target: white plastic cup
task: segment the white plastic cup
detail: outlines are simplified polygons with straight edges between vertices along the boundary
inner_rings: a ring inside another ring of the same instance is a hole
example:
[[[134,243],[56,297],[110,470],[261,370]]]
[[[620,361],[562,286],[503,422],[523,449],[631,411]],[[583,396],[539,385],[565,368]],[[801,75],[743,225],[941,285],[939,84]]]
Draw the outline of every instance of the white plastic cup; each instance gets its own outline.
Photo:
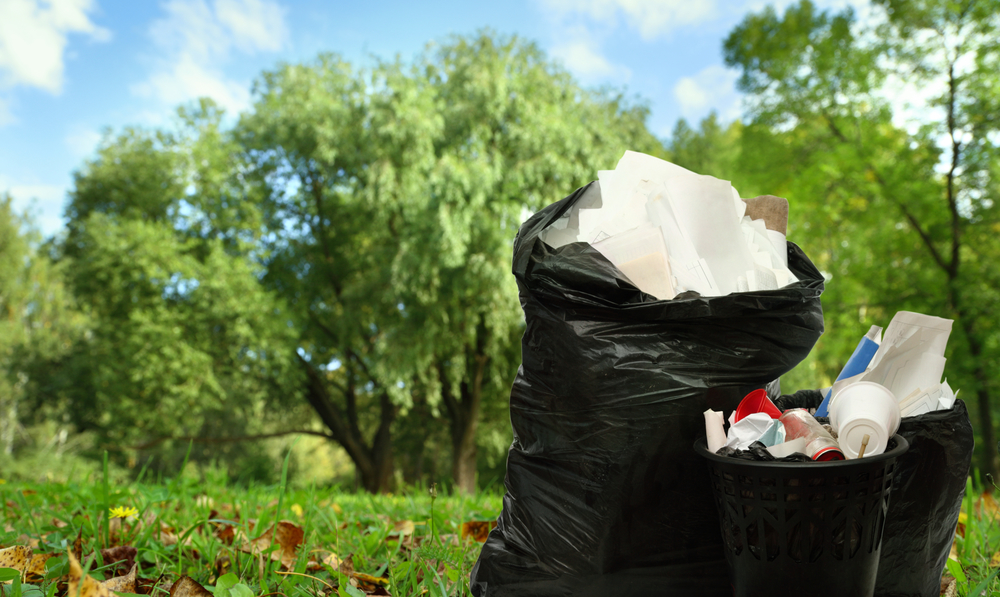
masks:
[[[858,457],[865,435],[870,436],[864,455],[871,456],[881,454],[886,450],[889,438],[898,430],[901,418],[898,402],[893,392],[880,384],[862,381],[850,384],[839,391],[833,398],[829,411],[831,425],[838,434],[838,441],[843,452],[848,459],[854,459]]]

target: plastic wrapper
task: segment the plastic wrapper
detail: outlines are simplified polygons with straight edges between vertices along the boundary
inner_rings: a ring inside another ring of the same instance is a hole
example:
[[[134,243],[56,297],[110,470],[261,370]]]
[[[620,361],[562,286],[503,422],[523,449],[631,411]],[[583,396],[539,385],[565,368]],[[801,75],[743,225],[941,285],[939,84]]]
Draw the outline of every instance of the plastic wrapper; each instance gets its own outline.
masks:
[[[805,454],[797,452],[781,458],[776,458],[768,451],[766,446],[760,442],[754,442],[745,450],[739,450],[727,447],[720,448],[716,453],[721,456],[731,457],[754,461],[769,462],[812,462],[811,458]]]
[[[703,412],[707,409],[732,411],[749,391],[764,387],[804,359],[822,332],[822,276],[797,246],[788,243],[789,266],[800,281],[784,288],[708,298],[689,293],[664,302],[639,291],[602,255],[586,243],[573,243],[554,249],[538,239],[539,232],[562,215],[587,192],[588,186],[537,213],[522,225],[514,245],[513,268],[526,321],[521,366],[511,388],[510,415],[514,438],[508,457],[503,509],[471,574],[471,592],[476,597],[649,594],[722,597],[732,595],[717,515],[707,480],[706,464],[691,447],[704,432]]]

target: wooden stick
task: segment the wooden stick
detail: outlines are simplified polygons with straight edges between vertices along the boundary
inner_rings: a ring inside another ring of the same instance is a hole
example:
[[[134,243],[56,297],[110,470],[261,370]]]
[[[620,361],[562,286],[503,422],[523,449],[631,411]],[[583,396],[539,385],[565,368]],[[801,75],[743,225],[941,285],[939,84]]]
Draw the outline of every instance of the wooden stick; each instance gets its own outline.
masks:
[[[862,441],[858,455],[858,459],[863,458],[865,452],[870,439],[870,434],[865,434],[862,439]]]

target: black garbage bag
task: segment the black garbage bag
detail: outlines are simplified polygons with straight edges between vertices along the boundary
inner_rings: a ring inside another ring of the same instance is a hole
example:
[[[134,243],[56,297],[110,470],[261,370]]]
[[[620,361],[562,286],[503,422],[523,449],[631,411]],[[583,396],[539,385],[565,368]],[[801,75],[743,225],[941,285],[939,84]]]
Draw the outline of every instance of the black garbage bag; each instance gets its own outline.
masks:
[[[964,496],[974,448],[973,432],[965,403],[957,399],[952,409],[903,418],[898,433],[908,440],[911,449],[897,460],[897,471],[886,520],[875,592],[876,597],[935,597],[940,594],[940,581],[952,544]]]
[[[647,594],[721,597],[732,595],[718,522],[705,462],[691,447],[704,432],[704,409],[731,411],[748,392],[764,387],[804,359],[824,329],[820,299],[824,279],[800,249],[789,242],[789,267],[801,281],[779,290],[705,298],[693,294],[662,302],[637,290],[616,267],[585,242],[552,249],[537,236],[597,185],[593,183],[539,212],[522,225],[514,244],[513,269],[526,319],[521,366],[512,387],[509,407],[514,438],[508,457],[503,510],[471,574],[471,591],[477,597]]]

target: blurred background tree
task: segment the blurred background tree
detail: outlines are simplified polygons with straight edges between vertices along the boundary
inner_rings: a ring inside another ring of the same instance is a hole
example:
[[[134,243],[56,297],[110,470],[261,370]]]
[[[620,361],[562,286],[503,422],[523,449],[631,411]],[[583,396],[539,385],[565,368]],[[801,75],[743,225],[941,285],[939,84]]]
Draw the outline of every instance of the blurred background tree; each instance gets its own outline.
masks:
[[[613,91],[584,89],[529,41],[485,32],[432,45],[412,61],[384,61],[359,69],[330,53],[261,74],[247,112],[229,116],[209,100],[182,107],[169,127],[111,132],[75,176],[65,234],[43,244],[0,203],[0,278],[2,394],[4,448],[14,450],[22,413],[89,431],[95,452],[108,447],[122,465],[150,461],[154,469],[169,470],[184,458],[191,439],[195,461],[222,463],[234,478],[273,480],[274,458],[261,444],[236,441],[300,432],[341,447],[361,489],[386,492],[397,484],[448,480],[463,492],[501,478],[510,435],[506,396],[518,365],[523,321],[510,268],[511,241],[527,215],[590,181],[630,149],[665,157],[697,172],[731,180],[744,197],[770,193],[790,198],[789,239],[801,245],[829,279],[823,299],[827,331],[806,361],[782,380],[785,391],[829,385],[869,325],[885,325],[899,309],[955,318],[948,365],[949,382],[973,401],[982,472],[997,472],[993,421],[1000,324],[991,308],[997,293],[998,48],[995,42],[1000,2],[877,1],[863,23],[850,11],[822,11],[806,0],[780,11],[770,8],[746,16],[725,41],[725,60],[740,71],[747,119],[726,123],[713,113],[698,123],[678,122],[666,144],[648,131],[646,107]],[[919,88],[928,99],[928,109],[907,111],[897,90]]]
[[[522,317],[510,268],[511,241],[521,222],[532,212],[590,180],[596,170],[612,166],[626,148],[663,155],[663,147],[645,127],[646,109],[614,94],[584,90],[529,42],[483,33],[430,48],[410,65],[396,60],[358,70],[332,54],[261,75],[252,108],[227,129],[221,110],[207,100],[180,110],[176,126],[159,130],[130,129],[106,137],[97,154],[76,175],[69,205],[67,234],[50,247],[76,297],[91,317],[90,333],[69,352],[47,357],[61,402],[80,428],[93,431],[125,461],[172,440],[176,460],[186,437],[205,442],[236,436],[266,435],[286,423],[336,441],[353,461],[361,487],[374,492],[393,488],[397,437],[403,439],[410,480],[445,470],[424,466],[423,454],[451,461],[450,478],[461,491],[475,490],[480,448],[488,449],[487,468],[495,481],[510,432],[504,416],[509,385],[518,364]]]
[[[1000,2],[877,0],[874,17],[860,24],[851,9],[838,13],[824,12],[804,0],[779,15],[772,7],[746,17],[725,42],[726,63],[742,71],[739,86],[748,96],[748,113],[741,170],[754,185],[793,199],[792,234],[830,279],[823,298],[827,331],[814,353],[813,362],[832,379],[857,341],[873,323],[885,326],[899,309],[950,317],[956,322],[947,354],[950,383],[973,401],[974,422],[980,438],[979,471],[997,476],[998,464],[993,418],[1000,322],[992,304],[997,300],[997,209],[998,123],[997,115]],[[899,91],[928,94],[928,110],[905,111],[898,100]]]

